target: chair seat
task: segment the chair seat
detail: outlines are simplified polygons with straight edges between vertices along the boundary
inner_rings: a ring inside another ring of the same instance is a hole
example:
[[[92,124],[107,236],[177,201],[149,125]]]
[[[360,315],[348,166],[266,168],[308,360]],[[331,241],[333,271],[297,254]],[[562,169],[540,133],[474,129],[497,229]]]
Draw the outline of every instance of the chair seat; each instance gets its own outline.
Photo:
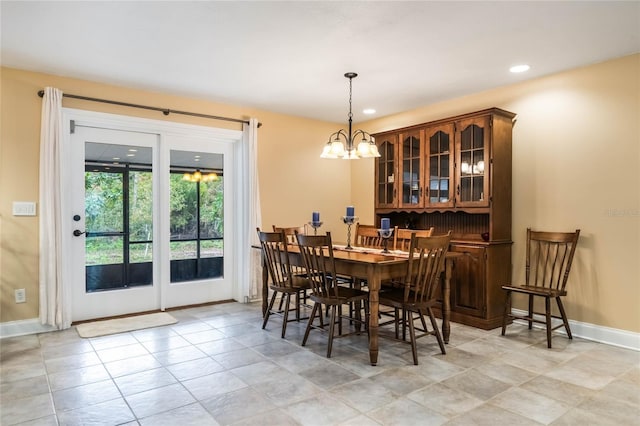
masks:
[[[394,307],[416,311],[430,307],[436,303],[435,299],[419,302],[411,302],[411,299],[414,298],[414,292],[409,292],[408,301],[405,301],[404,293],[404,289],[400,288],[390,288],[380,293],[380,297],[379,302],[380,304]]]
[[[337,305],[346,304],[357,301],[368,300],[369,296],[368,292],[357,289],[346,287],[337,287],[338,297],[332,297],[322,296],[316,293],[312,293],[308,296],[313,301],[327,305]]]
[[[503,290],[516,291],[522,293],[546,297],[555,297],[566,296],[567,292],[563,290],[536,286],[518,285],[503,285],[502,288]]]
[[[285,285],[279,284],[272,284],[269,286],[272,290],[280,292],[293,294],[297,292],[310,289],[311,285],[308,279],[300,277],[294,276],[291,284],[285,283]]]
[[[399,289],[403,289],[405,287],[405,283],[393,280],[390,280],[386,281],[382,281],[380,290],[379,290],[382,295],[383,292],[394,291]]]

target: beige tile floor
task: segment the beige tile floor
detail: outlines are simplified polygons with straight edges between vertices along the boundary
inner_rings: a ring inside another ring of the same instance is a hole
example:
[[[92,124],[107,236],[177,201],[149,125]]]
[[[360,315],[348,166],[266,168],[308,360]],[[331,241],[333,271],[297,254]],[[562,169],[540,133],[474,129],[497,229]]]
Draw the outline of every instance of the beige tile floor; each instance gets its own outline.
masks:
[[[570,340],[556,334],[552,351],[546,348],[545,333],[515,324],[508,328],[508,337],[501,337],[499,328],[489,332],[452,323],[452,338],[445,355],[440,354],[435,338],[423,338],[419,343],[420,366],[413,366],[409,345],[382,339],[379,366],[369,366],[366,334],[336,340],[331,360],[326,358],[326,335],[313,331],[306,348],[300,346],[305,324],[289,323],[286,340],[280,338],[281,319],[273,316],[265,331],[261,329],[260,305],[231,303],[171,312],[180,322],[169,326],[89,339],[80,338],[74,328],[65,331],[1,339],[0,425],[13,425],[297,425],[563,425],[640,425],[640,353],[579,339]]]

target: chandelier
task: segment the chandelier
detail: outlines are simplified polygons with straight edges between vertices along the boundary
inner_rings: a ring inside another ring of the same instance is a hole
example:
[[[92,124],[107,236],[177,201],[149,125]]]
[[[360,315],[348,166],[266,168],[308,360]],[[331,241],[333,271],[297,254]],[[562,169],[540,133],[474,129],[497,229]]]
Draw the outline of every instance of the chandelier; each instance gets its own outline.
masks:
[[[184,173],[182,179],[186,181],[193,182],[205,182],[218,180],[218,176],[215,172],[203,173],[198,169],[193,173]]]
[[[330,135],[329,139],[324,148],[320,157],[323,158],[332,158],[355,159],[363,158],[380,157],[378,150],[373,137],[368,133],[362,130],[357,130],[352,133],[352,79],[357,77],[357,73],[349,72],[343,75],[349,79],[349,103],[348,126],[348,134],[343,128]],[[355,143],[356,138],[362,137],[356,148]]]

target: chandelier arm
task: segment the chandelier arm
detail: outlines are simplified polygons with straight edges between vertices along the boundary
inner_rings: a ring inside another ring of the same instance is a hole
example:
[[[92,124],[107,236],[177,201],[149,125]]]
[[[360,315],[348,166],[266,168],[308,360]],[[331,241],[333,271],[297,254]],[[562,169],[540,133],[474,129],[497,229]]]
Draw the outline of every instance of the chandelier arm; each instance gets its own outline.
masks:
[[[340,129],[340,130],[335,132],[331,134],[329,138],[328,143],[330,143],[335,140],[339,140],[341,135],[342,136],[345,138],[346,141],[346,133],[344,129]]]
[[[348,140],[348,136],[347,132],[343,129],[338,130],[340,131],[335,132],[331,135],[333,138],[334,134],[337,140],[338,139],[341,137],[344,138],[345,142],[349,141]]]
[[[371,138],[371,134],[367,132],[360,129],[358,129],[354,131],[353,136],[355,140],[355,137],[361,134],[366,138],[368,137],[369,139]]]

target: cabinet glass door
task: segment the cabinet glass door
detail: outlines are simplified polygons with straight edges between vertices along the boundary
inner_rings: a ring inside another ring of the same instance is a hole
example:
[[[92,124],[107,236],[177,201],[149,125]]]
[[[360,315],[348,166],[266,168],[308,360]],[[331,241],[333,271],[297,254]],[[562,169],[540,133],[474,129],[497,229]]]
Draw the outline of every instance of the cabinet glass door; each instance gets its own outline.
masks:
[[[453,197],[453,162],[454,158],[453,153],[453,138],[454,132],[453,123],[426,129],[426,143],[428,151],[427,157],[428,177],[428,192],[425,201],[426,207],[452,207],[454,202]]]
[[[400,149],[401,153],[401,160],[400,164],[401,170],[401,194],[400,203],[401,207],[423,207],[422,190],[422,176],[421,172],[422,160],[421,131],[412,131],[414,132],[405,133],[400,136],[402,140]]]
[[[475,206],[480,207],[489,205],[489,139],[489,117],[480,117],[459,122],[457,139],[458,149],[457,174],[458,178],[457,193],[457,206]]]
[[[375,203],[377,208],[389,208],[397,206],[396,199],[396,163],[397,155],[396,151],[397,143],[397,135],[385,135],[377,137],[378,141],[378,149],[381,156],[377,158]]]

